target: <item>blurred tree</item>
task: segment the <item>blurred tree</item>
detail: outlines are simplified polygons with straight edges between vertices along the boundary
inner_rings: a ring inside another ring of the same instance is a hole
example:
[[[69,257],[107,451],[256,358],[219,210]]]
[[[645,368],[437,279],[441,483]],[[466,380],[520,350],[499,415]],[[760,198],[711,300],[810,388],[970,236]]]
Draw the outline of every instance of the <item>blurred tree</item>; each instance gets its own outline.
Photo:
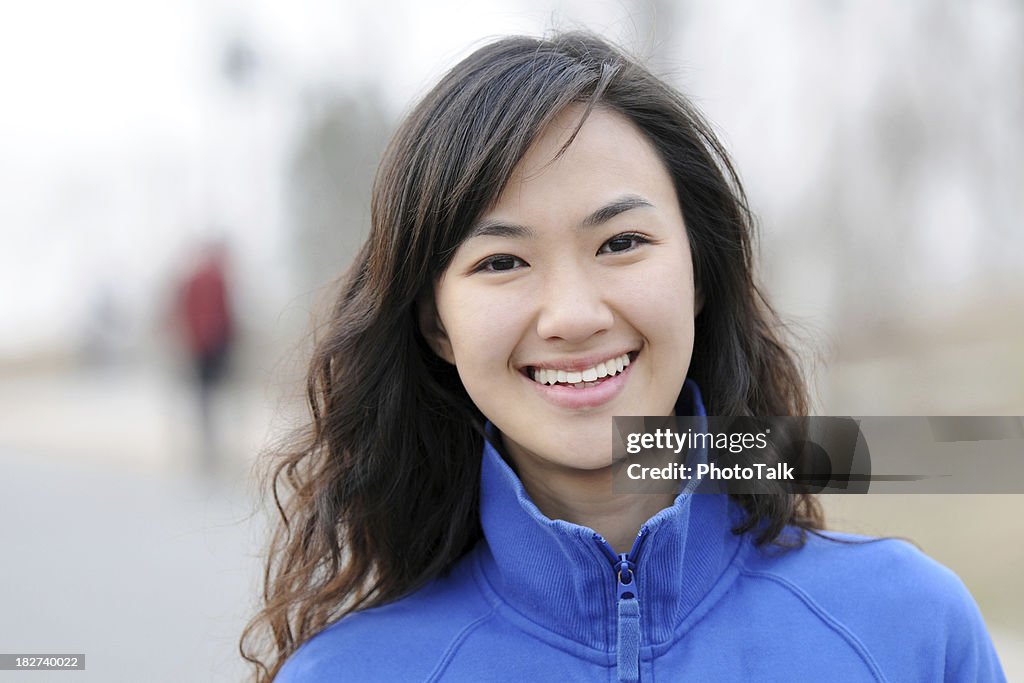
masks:
[[[631,13],[636,24],[644,50],[645,61],[656,74],[664,77],[679,68],[674,51],[678,37],[678,27],[686,8],[673,0],[633,0]]]
[[[289,192],[289,203],[295,229],[293,244],[297,286],[301,292],[312,292],[332,281],[345,270],[368,232],[370,220],[370,199],[373,177],[393,128],[393,120],[382,104],[379,94],[373,90],[339,93],[317,94],[308,108],[308,123],[300,133],[293,160]]]

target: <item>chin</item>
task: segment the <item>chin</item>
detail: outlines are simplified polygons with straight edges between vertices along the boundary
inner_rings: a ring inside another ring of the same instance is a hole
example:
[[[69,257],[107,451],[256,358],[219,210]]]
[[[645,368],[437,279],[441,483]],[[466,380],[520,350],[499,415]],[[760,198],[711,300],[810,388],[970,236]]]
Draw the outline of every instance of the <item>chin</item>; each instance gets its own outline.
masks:
[[[550,462],[555,463],[563,467],[584,471],[595,471],[610,467],[612,463],[612,453],[611,434],[607,439],[602,439],[598,442],[577,442],[570,448],[566,448],[567,444],[560,444],[561,449],[553,452],[553,457],[545,457],[544,459]]]
[[[572,469],[584,471],[597,470],[610,466],[612,462],[612,433],[609,429],[607,436],[595,434],[591,432],[565,431],[553,439],[548,427],[538,426],[525,439],[519,440],[515,439],[512,432],[502,430],[504,445],[510,456],[522,466],[521,458],[531,463],[541,471],[547,469]]]

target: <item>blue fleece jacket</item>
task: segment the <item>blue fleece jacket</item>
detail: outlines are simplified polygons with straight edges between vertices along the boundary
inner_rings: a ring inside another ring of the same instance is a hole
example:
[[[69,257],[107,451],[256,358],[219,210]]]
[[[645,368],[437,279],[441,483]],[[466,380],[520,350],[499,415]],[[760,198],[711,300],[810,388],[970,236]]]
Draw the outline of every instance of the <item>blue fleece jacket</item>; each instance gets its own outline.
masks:
[[[744,514],[726,495],[685,492],[647,523],[630,557],[615,559],[592,529],[544,516],[530,499],[518,478],[492,446],[485,446],[481,480],[481,518],[485,538],[447,574],[397,602],[348,615],[304,644],[286,663],[276,680],[282,683],[325,681],[645,681],[1005,681],[978,608],[958,577],[908,544],[897,540],[872,541],[834,533],[831,540],[812,535],[801,549],[755,548],[750,537],[730,532]],[[688,381],[681,402],[694,415],[704,414],[696,386]]]

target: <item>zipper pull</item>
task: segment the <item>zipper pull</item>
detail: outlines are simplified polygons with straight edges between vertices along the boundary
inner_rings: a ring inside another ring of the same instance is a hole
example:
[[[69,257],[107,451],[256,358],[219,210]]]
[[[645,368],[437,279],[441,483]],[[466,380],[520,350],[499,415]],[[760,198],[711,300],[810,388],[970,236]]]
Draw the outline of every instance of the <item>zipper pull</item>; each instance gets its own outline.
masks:
[[[647,526],[643,526],[640,530],[628,554],[616,554],[604,538],[595,533],[594,540],[610,560],[616,577],[617,603],[617,678],[620,683],[638,683],[641,633],[640,626],[640,614],[635,572],[636,562],[640,548],[648,532]]]
[[[640,612],[633,565],[623,553],[617,566],[618,614],[617,669],[619,682],[637,683],[639,679],[639,655],[641,635],[640,628]]]

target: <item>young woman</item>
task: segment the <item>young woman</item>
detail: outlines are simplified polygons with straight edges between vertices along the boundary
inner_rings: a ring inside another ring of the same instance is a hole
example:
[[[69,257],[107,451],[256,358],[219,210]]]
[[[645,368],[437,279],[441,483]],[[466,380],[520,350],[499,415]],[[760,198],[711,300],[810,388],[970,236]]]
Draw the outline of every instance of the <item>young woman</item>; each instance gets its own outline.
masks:
[[[265,606],[247,630],[243,650],[261,681],[349,681],[1000,680],[1002,673],[976,606],[956,577],[903,542],[852,543],[824,534],[821,510],[810,495],[612,494],[612,415],[799,415],[807,412],[805,388],[771,310],[752,280],[751,219],[740,184],[719,142],[687,100],[614,48],[590,34],[564,34],[551,39],[509,38],[480,49],[453,69],[404,121],[381,164],[374,189],[372,231],[350,271],[309,371],[308,392],[313,422],[303,441],[279,457],[272,484],[288,488],[266,573]],[[271,650],[253,649],[262,633]]]

